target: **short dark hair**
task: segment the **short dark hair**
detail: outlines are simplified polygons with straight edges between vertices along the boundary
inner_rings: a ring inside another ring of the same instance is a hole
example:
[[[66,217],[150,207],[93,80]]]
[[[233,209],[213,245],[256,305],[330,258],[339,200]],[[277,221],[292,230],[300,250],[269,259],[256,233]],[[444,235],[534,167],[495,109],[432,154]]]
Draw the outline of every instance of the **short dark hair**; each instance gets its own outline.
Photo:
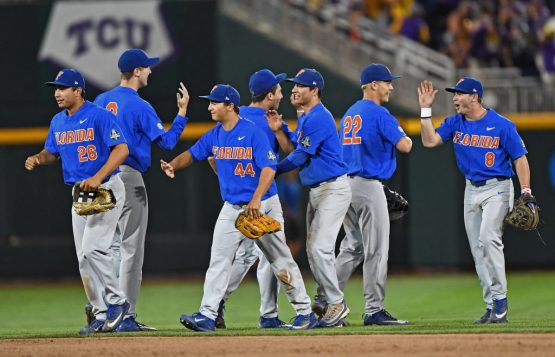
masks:
[[[278,84],[274,85],[274,86],[260,94],[255,96],[253,94],[252,98],[252,102],[255,103],[257,103],[263,101],[269,93],[276,94],[274,93],[278,90],[277,89]]]
[[[134,70],[127,72],[125,72],[121,73],[121,79],[128,80],[130,80],[132,78]]]
[[[237,106],[233,103],[226,103],[224,101],[224,105],[227,106],[234,104],[232,105],[234,106],[233,109],[236,114],[239,114],[239,107]]]

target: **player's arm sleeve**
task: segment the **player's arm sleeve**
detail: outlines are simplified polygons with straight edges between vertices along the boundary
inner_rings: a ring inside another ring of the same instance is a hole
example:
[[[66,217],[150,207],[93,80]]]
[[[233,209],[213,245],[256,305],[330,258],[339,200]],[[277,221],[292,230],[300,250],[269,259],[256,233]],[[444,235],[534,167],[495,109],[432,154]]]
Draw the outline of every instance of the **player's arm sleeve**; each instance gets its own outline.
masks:
[[[278,164],[276,171],[277,175],[293,170],[305,164],[309,160],[310,156],[308,153],[299,150],[295,150],[283,160]]]
[[[453,138],[453,123],[454,117],[449,117],[444,120],[438,128],[436,128],[436,131],[440,136],[443,142],[444,143],[445,143]]]
[[[518,133],[515,125],[516,124],[512,123],[507,129],[505,133],[505,139],[506,145],[505,150],[513,161],[524,155],[528,153],[525,146],[524,142]]]
[[[104,115],[99,119],[101,123],[99,126],[101,130],[101,137],[104,142],[107,146],[111,148],[119,144],[126,144],[127,146],[127,141],[121,129],[117,123],[116,117],[113,114],[106,110],[104,110]]]
[[[178,114],[175,118],[170,129],[162,134],[157,138],[153,141],[161,148],[167,150],[172,150],[176,146],[188,120],[188,117],[184,117]]]
[[[44,149],[46,150],[53,155],[57,157],[59,156],[58,145],[57,147],[55,135],[52,128],[52,125],[51,125],[48,132],[45,142]]]
[[[305,152],[310,155],[315,155],[318,148],[326,138],[327,134],[337,135],[334,118],[330,122],[326,122],[327,118],[319,118],[313,117],[304,122],[302,134],[299,138],[295,151],[299,150]]]
[[[253,149],[254,157],[254,161],[256,165],[261,169],[268,167],[275,171],[277,163],[275,154],[271,147],[268,139],[266,135],[261,130],[257,128],[251,137],[251,141]]]
[[[282,123],[282,130],[285,135],[293,145],[295,149],[297,146],[297,139],[294,131],[291,131],[291,130],[288,125],[284,120]]]
[[[210,130],[201,137],[194,145],[190,147],[188,151],[189,151],[194,161],[201,161],[206,159],[209,157],[213,156],[211,140],[213,136],[213,130]]]
[[[381,133],[385,139],[392,144],[396,145],[399,140],[406,136],[406,134],[395,117],[388,113],[382,116],[380,122],[380,126],[379,126]]]

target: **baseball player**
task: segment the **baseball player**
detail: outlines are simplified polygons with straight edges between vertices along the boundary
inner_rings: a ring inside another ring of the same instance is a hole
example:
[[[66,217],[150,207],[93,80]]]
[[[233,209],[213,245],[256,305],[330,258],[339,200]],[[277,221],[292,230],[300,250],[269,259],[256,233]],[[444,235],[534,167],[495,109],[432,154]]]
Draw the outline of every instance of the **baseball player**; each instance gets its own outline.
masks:
[[[452,139],[457,164],[466,181],[464,200],[464,222],[477,273],[483,290],[483,299],[486,304],[485,314],[474,323],[506,323],[508,310],[507,295],[507,285],[502,237],[504,217],[513,206],[514,190],[512,179],[514,166],[521,188],[521,194],[531,194],[529,165],[526,156],[527,152],[524,143],[517,132],[515,124],[490,108],[485,108],[482,103],[483,87],[480,81],[471,77],[464,77],[454,86],[445,89],[454,94],[453,101],[457,114],[446,118],[438,128],[434,129],[431,119],[432,115],[432,106],[437,92],[430,81],[423,81],[418,88],[419,102],[421,109],[421,133],[423,145],[432,149]]]
[[[142,49],[128,49],[119,57],[118,66],[121,73],[121,81],[119,86],[100,95],[96,99],[94,103],[109,110],[115,115],[129,144],[129,155],[121,166],[121,177],[126,190],[126,198],[118,225],[118,237],[115,241],[116,245],[113,249],[120,252],[121,261],[119,265],[119,283],[130,304],[130,308],[124,321],[118,328],[117,332],[151,331],[155,329],[136,321],[136,306],[140,290],[144,257],[144,249],[148,218],[148,201],[146,189],[142,175],[149,169],[151,162],[151,142],[166,150],[172,150],[176,145],[188,119],[186,113],[189,97],[187,90],[181,82],[177,96],[178,112],[170,129],[166,132],[153,107],[138,95],[138,89],[147,86],[152,66],[159,62],[159,57],[149,58]]]
[[[351,200],[351,192],[347,176],[347,167],[341,156],[341,147],[334,118],[321,102],[324,80],[320,73],[314,69],[302,69],[296,76],[286,80],[294,83],[293,92],[295,102],[305,111],[299,118],[296,133],[288,133],[281,125],[281,117],[274,112],[267,116],[284,152],[291,153],[278,165],[277,173],[287,172],[299,167],[301,183],[310,187],[307,215],[307,253],[310,266],[315,278],[325,297],[327,307],[325,312],[318,322],[320,327],[331,327],[341,324],[349,312],[337,279],[335,252],[336,239]]]
[[[259,259],[257,270],[257,277],[259,284],[261,298],[259,328],[275,328],[288,327],[278,316],[278,308],[277,301],[279,290],[279,283],[272,271],[270,264],[253,240],[243,240],[234,259],[229,283],[223,299],[220,303],[216,320],[216,328],[225,328],[225,322],[223,314],[225,303],[229,297],[239,286],[253,264]],[[286,77],[285,72],[277,75],[267,69],[263,69],[254,73],[249,79],[249,89],[252,96],[252,101],[249,106],[243,106],[239,108],[240,117],[252,122],[262,129],[267,136],[277,161],[279,157],[279,144],[265,117],[268,110],[277,110],[283,96],[280,84]]]
[[[390,222],[382,181],[388,180],[396,170],[396,149],[403,153],[409,153],[412,147],[412,141],[404,132],[397,120],[382,104],[387,103],[394,89],[392,81],[400,77],[392,74],[385,65],[372,63],[362,71],[360,81],[363,97],[349,108],[340,122],[340,131],[343,158],[348,166],[349,181],[352,193],[352,200],[343,223],[346,235],[342,241],[337,259],[337,270],[339,285],[342,290],[348,279],[359,264],[363,262],[363,272],[365,304],[364,325],[406,325],[407,321],[398,320],[384,309],[384,304],[389,244]]]
[[[43,150],[37,154],[28,157],[25,162],[25,168],[30,171],[41,165],[51,165],[61,158],[64,183],[71,186],[79,182],[82,190],[94,191],[101,185],[112,190],[117,202],[115,208],[104,213],[86,216],[80,216],[72,209],[72,225],[80,273],[88,300],[93,304],[94,320],[79,332],[83,334],[112,331],[120,325],[129,308],[129,304],[119,286],[116,278],[113,274],[114,270],[112,255],[110,248],[125,198],[125,190],[119,175],[118,167],[128,155],[128,149],[124,135],[111,114],[107,111],[84,99],[85,89],[85,81],[81,74],[73,69],[62,69],[53,81],[45,84],[49,86],[55,86],[55,98],[61,111],[53,117]]]
[[[205,134],[187,151],[175,158],[169,164],[161,159],[161,168],[170,177],[174,177],[174,171],[187,167],[194,161],[204,160],[211,156],[215,159],[222,198],[225,202],[217,220],[213,236],[210,264],[205,277],[204,294],[199,312],[190,315],[182,314],[180,320],[185,327],[196,331],[209,332],[214,331],[218,307],[228,287],[233,260],[241,242],[246,239],[235,227],[235,221],[239,213],[245,211],[250,217],[258,217],[262,211],[283,224],[283,216],[274,180],[276,157],[265,134],[258,126],[247,120],[240,119],[238,106],[240,99],[239,93],[232,86],[219,84],[214,87],[209,95],[199,97],[210,101],[208,109],[217,125]],[[266,235],[255,241],[257,245],[269,261],[273,272],[284,286],[289,299],[297,314],[290,329],[307,329],[315,327],[318,322],[310,306],[310,299],[307,294],[301,274],[286,244],[283,230],[276,233]]]

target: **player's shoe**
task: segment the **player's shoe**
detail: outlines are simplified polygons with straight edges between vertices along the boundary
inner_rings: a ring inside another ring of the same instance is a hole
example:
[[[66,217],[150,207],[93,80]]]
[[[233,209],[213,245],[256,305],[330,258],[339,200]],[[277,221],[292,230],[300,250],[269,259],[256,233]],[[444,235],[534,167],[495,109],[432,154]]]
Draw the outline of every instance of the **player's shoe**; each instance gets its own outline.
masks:
[[[508,311],[508,304],[507,297],[503,299],[497,300],[493,300],[494,304],[494,308],[491,315],[490,322],[493,323],[507,323],[508,321],[507,317]]]
[[[492,311],[492,309],[488,308],[486,308],[486,310],[483,316],[479,319],[474,321],[475,324],[485,324],[490,322],[491,315]]]
[[[100,333],[103,332],[102,329],[106,321],[102,320],[97,320],[95,319],[89,324],[85,327],[81,329],[80,328],[79,334],[83,335],[88,334]]]
[[[393,316],[384,309],[383,309],[373,314],[364,314],[363,318],[364,320],[364,325],[409,325],[408,321],[403,320],[399,320]]]
[[[315,314],[320,318],[324,316],[327,305],[327,303],[324,297],[320,295],[315,295],[313,304],[312,305],[312,309]]]
[[[129,309],[130,305],[126,300],[123,304],[117,305],[112,304],[108,305],[106,321],[103,327],[103,332],[108,332],[116,330],[123,320],[125,316]]]
[[[93,312],[93,305],[89,303],[88,302],[85,306],[85,313],[86,317],[87,325],[89,325],[95,320],[95,316]]]
[[[156,331],[157,329],[146,325],[136,321],[134,317],[132,316],[128,316],[130,317],[125,318],[118,327],[115,331],[118,332],[137,332]]]
[[[195,331],[204,332],[215,332],[215,321],[205,316],[199,312],[197,312],[192,315],[181,314],[180,318],[180,322],[187,328]]]
[[[226,327],[224,317],[225,305],[225,301],[221,299],[218,310],[218,314],[215,320],[215,327],[218,329],[226,329]]]
[[[348,315],[350,311],[344,301],[340,303],[334,304],[328,304],[324,315],[319,321],[319,327],[334,327],[344,319]]]
[[[318,320],[313,312],[309,313],[311,314],[305,315],[300,315],[300,314],[295,317],[293,322],[289,328],[289,330],[301,330],[312,329],[318,326]]]
[[[268,318],[262,317],[260,317],[259,328],[289,328],[291,325],[286,324],[285,322],[281,320],[277,317]]]

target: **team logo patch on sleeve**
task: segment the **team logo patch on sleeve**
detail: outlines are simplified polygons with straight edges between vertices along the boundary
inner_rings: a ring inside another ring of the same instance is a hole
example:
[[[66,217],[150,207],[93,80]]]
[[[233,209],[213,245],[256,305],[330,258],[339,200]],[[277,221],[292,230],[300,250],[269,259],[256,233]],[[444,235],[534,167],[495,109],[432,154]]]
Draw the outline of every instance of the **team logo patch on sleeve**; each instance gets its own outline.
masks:
[[[110,139],[114,140],[118,140],[119,139],[121,135],[114,129],[112,129],[110,135]]]
[[[276,156],[273,151],[269,150],[271,151],[268,151],[267,155],[268,159],[272,161],[276,160]]]
[[[309,136],[307,136],[302,139],[301,143],[303,147],[307,148],[311,146],[311,140]]]
[[[163,123],[158,123],[157,125],[158,129],[163,130],[164,128],[162,124]]]

